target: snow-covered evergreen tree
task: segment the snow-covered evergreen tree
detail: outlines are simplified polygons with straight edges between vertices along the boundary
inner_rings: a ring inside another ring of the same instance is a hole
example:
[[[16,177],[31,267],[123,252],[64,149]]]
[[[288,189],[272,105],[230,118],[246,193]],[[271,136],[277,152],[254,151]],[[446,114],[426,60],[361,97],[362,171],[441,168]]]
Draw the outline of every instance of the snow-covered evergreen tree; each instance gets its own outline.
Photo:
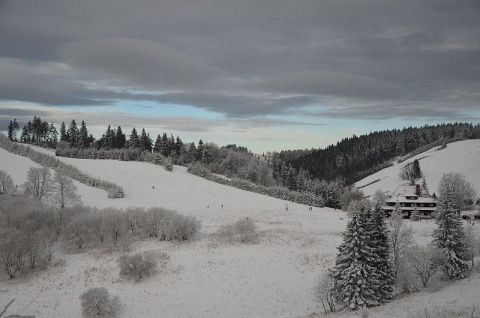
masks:
[[[458,212],[454,207],[453,193],[447,188],[447,195],[442,201],[437,212],[436,222],[438,227],[433,234],[434,238],[432,242],[436,247],[443,249],[445,260],[445,271],[449,278],[454,279],[459,279],[467,276],[469,267],[467,262],[468,256],[468,249],[466,245],[464,229],[459,218]]]
[[[132,148],[140,148],[140,139],[137,132],[135,126],[132,130],[129,140],[129,147]]]
[[[376,290],[382,289],[381,278],[373,265],[380,261],[372,244],[369,231],[372,227],[371,220],[368,216],[370,208],[368,201],[362,201],[357,203],[353,208],[351,218],[343,235],[343,242],[339,247],[335,265],[333,273],[334,283],[333,291],[337,302],[346,306],[351,310],[377,305],[379,298]]]
[[[422,182],[422,196],[426,197],[430,196],[429,190],[428,187],[425,176],[424,175]]]
[[[370,211],[371,228],[369,238],[370,236],[370,243],[377,257],[372,259],[373,261],[372,265],[375,269],[379,277],[379,288],[375,290],[378,303],[383,303],[393,298],[392,293],[395,280],[395,275],[392,262],[390,258],[391,248],[389,233],[385,220],[385,215],[380,206],[377,205],[375,208]]]

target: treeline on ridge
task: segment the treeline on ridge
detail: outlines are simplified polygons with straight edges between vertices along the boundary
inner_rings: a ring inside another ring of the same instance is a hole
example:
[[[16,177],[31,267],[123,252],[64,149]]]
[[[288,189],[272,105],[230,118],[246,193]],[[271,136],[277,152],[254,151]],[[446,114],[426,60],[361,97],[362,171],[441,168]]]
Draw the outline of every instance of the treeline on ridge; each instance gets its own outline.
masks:
[[[275,155],[273,161],[274,173],[279,173],[283,167],[291,166],[297,172],[304,170],[313,178],[329,181],[340,181],[348,185],[353,183],[390,165],[392,160],[399,156],[404,156],[419,149],[425,151],[429,147],[460,140],[480,138],[480,124],[474,125],[470,123],[456,123],[452,124],[427,125],[419,128],[410,127],[400,130],[396,129],[370,133],[366,135],[355,136],[343,139],[335,145],[331,145],[324,149],[299,150],[283,151]]]

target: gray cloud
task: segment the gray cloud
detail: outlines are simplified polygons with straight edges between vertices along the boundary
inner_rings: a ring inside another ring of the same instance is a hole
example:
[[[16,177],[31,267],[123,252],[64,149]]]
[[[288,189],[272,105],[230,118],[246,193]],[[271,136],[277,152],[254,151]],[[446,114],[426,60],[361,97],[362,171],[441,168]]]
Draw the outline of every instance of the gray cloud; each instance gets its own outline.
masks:
[[[306,72],[294,73],[250,84],[248,84],[251,88],[261,91],[268,91],[280,93],[338,96],[366,98],[383,98],[381,99],[390,98],[396,99],[405,96],[405,91],[402,87],[383,81],[368,77],[338,72],[326,71],[308,71]]]
[[[297,0],[231,0],[167,0],[160,3],[155,0],[81,0],[37,0],[34,8],[28,0],[5,0],[0,2],[0,57],[15,65],[17,60],[23,60],[24,68],[0,66],[0,100],[26,101],[51,105],[102,105],[114,103],[115,99],[144,100],[184,104],[219,113],[231,118],[255,117],[259,115],[305,114],[303,107],[317,104],[331,106],[322,116],[333,118],[403,118],[414,116],[439,120],[465,117],[467,112],[478,109],[480,80],[480,4],[474,0],[407,0],[403,1],[385,0]],[[68,66],[68,72],[51,74],[26,67],[30,63],[49,67],[59,62]],[[132,94],[133,91],[145,91],[149,94]],[[118,88],[131,91],[121,92]]]
[[[60,55],[64,61],[81,69],[88,69],[94,72],[103,72],[110,76],[118,77],[136,88],[171,89],[200,88],[205,83],[220,75],[221,71],[189,56],[183,52],[156,42],[144,40],[127,38],[106,38],[67,43],[59,47]]]

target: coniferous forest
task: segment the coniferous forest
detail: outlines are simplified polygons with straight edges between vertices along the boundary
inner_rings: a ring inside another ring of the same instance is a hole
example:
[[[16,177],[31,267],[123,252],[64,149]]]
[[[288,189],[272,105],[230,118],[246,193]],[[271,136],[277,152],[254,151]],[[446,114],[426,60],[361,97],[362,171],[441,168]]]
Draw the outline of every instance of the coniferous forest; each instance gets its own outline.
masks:
[[[278,154],[274,163],[274,171],[280,171],[282,165],[291,166],[297,171],[305,171],[313,178],[329,181],[340,181],[348,185],[353,183],[388,166],[394,158],[406,155],[417,150],[424,151],[431,147],[454,141],[468,139],[480,139],[480,126],[467,123],[455,123],[453,124],[442,124],[417,128],[413,127],[376,132],[366,135],[344,138],[335,145],[330,145],[324,149],[320,149],[283,151]]]

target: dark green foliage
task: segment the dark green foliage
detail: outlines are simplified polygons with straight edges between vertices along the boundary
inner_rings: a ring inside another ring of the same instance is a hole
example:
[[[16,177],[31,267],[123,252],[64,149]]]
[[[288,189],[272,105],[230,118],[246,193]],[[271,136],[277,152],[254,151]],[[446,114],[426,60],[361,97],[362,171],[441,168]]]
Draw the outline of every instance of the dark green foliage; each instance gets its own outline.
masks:
[[[65,141],[67,142],[69,141],[69,137],[66,131],[66,127],[64,122],[62,122],[60,130],[60,139],[61,141]]]
[[[409,127],[402,130],[390,130],[379,132],[375,132],[365,135],[346,138],[336,144],[323,149],[284,151],[274,156],[288,165],[293,166],[297,171],[301,168],[308,171],[312,178],[329,181],[341,180],[348,185],[392,164],[389,162],[398,156],[413,152],[419,148],[423,151],[447,141],[480,138],[480,124],[474,125],[467,123],[457,123],[453,124],[445,124],[415,128]]]
[[[12,121],[11,120],[8,126],[8,135],[9,140],[14,141],[16,140],[16,132],[19,128],[19,124],[17,123],[16,118]]]
[[[79,131],[76,123],[74,119],[72,119],[72,121],[69,126],[68,131],[69,140],[68,140],[70,147],[76,147],[78,146],[79,136]]]

